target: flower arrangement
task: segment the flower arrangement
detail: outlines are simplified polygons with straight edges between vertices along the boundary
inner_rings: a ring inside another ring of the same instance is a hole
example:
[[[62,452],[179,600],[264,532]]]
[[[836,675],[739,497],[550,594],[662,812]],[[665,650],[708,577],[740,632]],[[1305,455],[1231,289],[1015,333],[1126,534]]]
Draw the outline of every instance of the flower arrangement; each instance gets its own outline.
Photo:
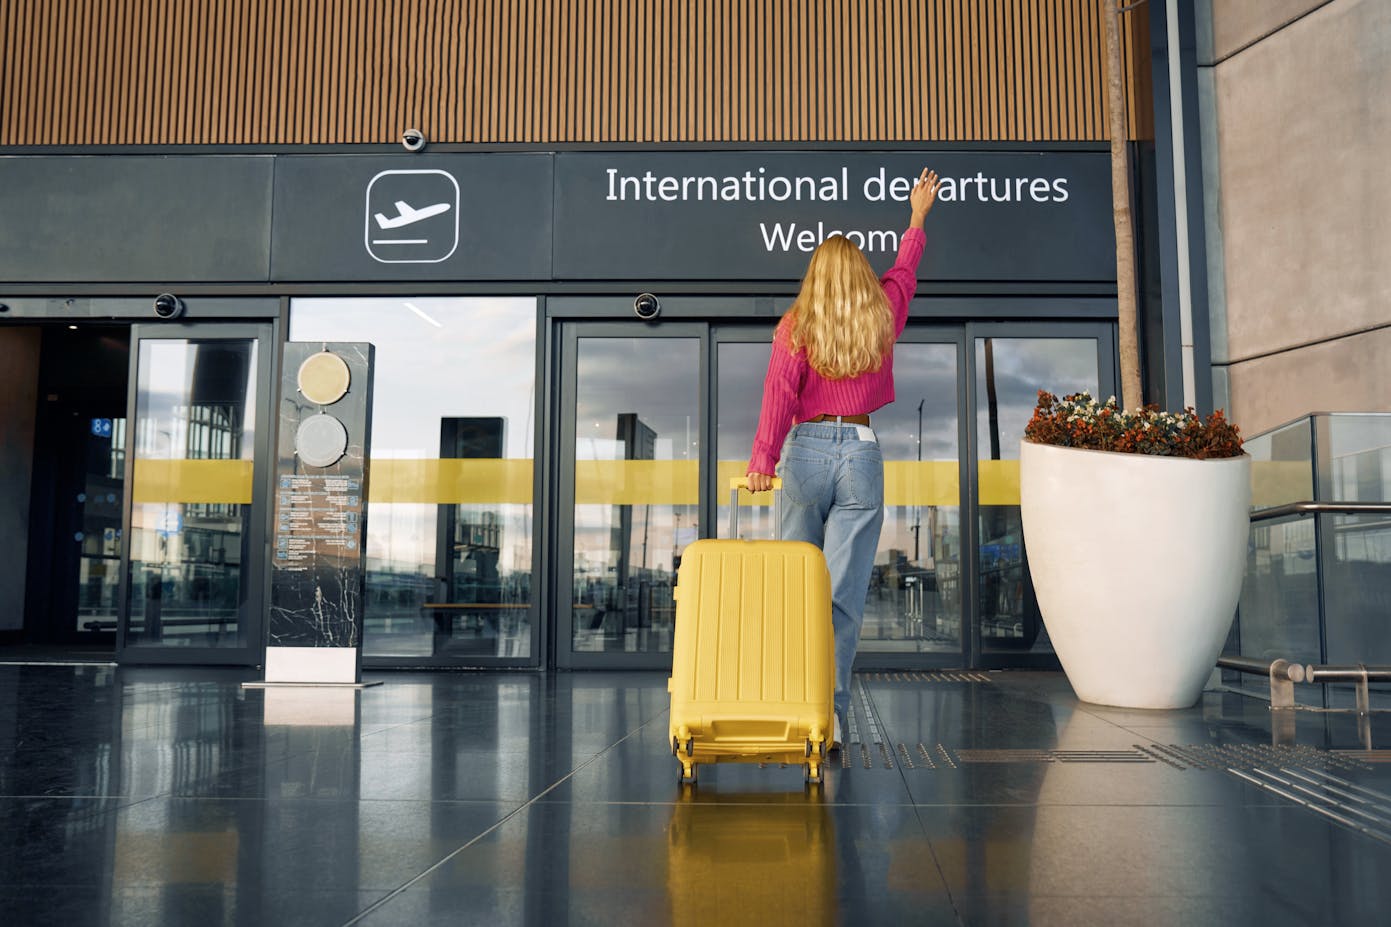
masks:
[[[1242,455],[1242,441],[1238,427],[1227,420],[1220,409],[1204,420],[1190,407],[1179,413],[1162,412],[1157,406],[1148,406],[1136,411],[1121,411],[1114,396],[1102,404],[1085,391],[1060,398],[1040,389],[1036,409],[1025,430],[1025,438],[1033,443],[1084,449],[1200,459],[1230,458]]]

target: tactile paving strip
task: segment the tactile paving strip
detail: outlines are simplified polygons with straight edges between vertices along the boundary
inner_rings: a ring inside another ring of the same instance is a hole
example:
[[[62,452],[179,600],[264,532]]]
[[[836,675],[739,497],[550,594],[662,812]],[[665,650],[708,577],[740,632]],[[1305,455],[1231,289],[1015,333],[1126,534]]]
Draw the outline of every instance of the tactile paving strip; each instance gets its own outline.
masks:
[[[962,763],[1050,763],[1054,762],[1071,763],[1155,763],[1155,758],[1137,749],[1109,750],[1055,750],[961,749],[954,752]]]
[[[1293,802],[1329,820],[1391,845],[1391,795],[1355,783],[1332,772],[1371,771],[1372,764],[1391,763],[1391,750],[1326,750],[1307,745],[1225,744],[1133,744],[1131,748],[1083,750],[1011,748],[965,748],[953,750],[944,745],[894,743],[887,738],[883,722],[864,682],[990,681],[965,677],[985,674],[890,673],[856,676],[841,757],[841,768],[921,770],[939,772],[980,764],[1046,764],[1055,763],[1162,764],[1179,771],[1206,770],[1225,772],[1263,790]],[[919,677],[946,675],[951,679],[924,679]]]
[[[1286,766],[1330,767],[1348,770],[1366,770],[1371,768],[1352,751],[1331,751],[1304,745],[1227,744],[1179,745],[1150,744],[1151,749],[1165,755],[1185,768],[1204,769],[1247,770],[1263,767]]]
[[[1229,769],[1230,773],[1257,787],[1292,801],[1313,812],[1384,843],[1391,844],[1391,796],[1356,784],[1321,770],[1302,768],[1255,768],[1248,771]]]
[[[992,679],[988,673],[973,671],[915,671],[911,672],[877,672],[858,674],[871,682],[882,683],[990,683]]]

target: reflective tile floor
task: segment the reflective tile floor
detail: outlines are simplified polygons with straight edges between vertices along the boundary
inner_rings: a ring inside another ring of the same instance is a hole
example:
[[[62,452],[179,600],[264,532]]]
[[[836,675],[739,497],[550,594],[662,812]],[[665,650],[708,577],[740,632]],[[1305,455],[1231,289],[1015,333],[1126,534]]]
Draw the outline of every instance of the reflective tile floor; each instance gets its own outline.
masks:
[[[1269,709],[1258,700],[1213,692],[1186,712],[1145,712],[1080,705],[1058,673],[866,674],[859,678],[849,742],[821,788],[805,789],[800,767],[708,766],[695,787],[681,788],[668,746],[665,679],[661,674],[379,674],[385,684],[361,691],[242,689],[242,672],[0,665],[0,924],[385,925],[942,924],[1177,925],[1391,924],[1391,751],[1391,714],[1374,715],[1368,731],[1353,716],[1300,712],[1293,746],[1273,747]]]

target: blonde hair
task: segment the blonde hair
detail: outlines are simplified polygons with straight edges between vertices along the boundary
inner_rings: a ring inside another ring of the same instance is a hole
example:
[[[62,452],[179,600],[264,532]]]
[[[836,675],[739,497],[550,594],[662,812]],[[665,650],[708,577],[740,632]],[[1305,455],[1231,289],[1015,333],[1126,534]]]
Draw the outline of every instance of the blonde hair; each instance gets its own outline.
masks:
[[[860,249],[842,235],[826,238],[812,256],[796,300],[781,321],[793,353],[804,349],[810,367],[827,380],[841,380],[880,369],[893,344],[894,326],[892,308],[873,269]]]

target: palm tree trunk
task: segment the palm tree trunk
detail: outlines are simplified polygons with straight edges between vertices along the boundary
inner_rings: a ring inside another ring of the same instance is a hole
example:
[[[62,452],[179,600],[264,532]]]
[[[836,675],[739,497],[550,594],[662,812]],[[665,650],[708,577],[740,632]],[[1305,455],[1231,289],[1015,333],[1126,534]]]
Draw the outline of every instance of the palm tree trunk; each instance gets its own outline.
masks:
[[[1128,410],[1143,405],[1141,386],[1137,316],[1137,295],[1128,140],[1119,30],[1119,14],[1115,0],[1100,0],[1105,28],[1108,102],[1114,227],[1115,231],[1118,309],[1118,345],[1121,373],[1121,405]]]

